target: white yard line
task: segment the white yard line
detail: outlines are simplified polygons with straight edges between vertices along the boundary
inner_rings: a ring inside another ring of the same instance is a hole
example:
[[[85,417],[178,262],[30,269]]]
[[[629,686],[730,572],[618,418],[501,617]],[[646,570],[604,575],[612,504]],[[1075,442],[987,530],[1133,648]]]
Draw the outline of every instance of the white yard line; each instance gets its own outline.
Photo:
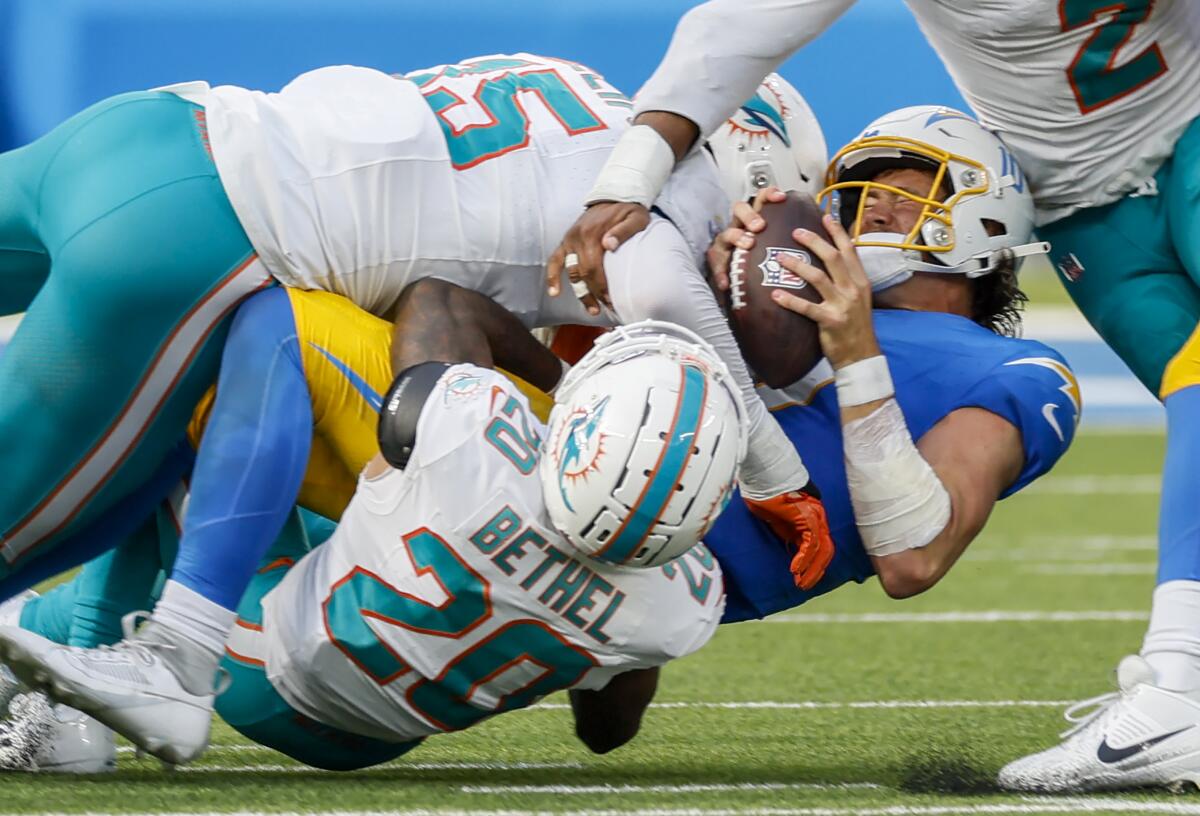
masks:
[[[1003,550],[1014,544],[1032,551],[1083,551],[1100,553],[1115,551],[1157,551],[1157,538],[1152,535],[1124,536],[1102,535],[1029,535],[1016,537],[997,536],[984,538],[979,543],[992,550]]]
[[[1017,537],[998,536],[981,540],[969,549],[963,558],[970,561],[1012,561],[1024,563],[1032,563],[1060,561],[1095,561],[1109,558],[1113,552],[1153,554],[1157,552],[1158,544],[1155,536],[1046,536],[1037,535]]]
[[[999,623],[1022,622],[1059,622],[1063,623],[1113,621],[1144,621],[1149,619],[1149,612],[1137,610],[1097,611],[1021,611],[993,610],[989,611],[959,611],[916,613],[792,613],[778,614],[764,619],[763,623],[790,624],[885,624],[908,623]]]
[[[1157,572],[1157,566],[1155,562],[1145,563],[1072,564],[1026,564],[1021,571],[1028,573],[1043,575],[1068,576],[1137,576],[1152,575]]]
[[[1139,474],[1135,475],[1109,475],[1047,476],[1032,483],[1024,491],[1037,494],[1074,495],[1111,494],[1122,495],[1150,495],[1159,494],[1161,487],[1161,477],[1156,474]]]
[[[874,700],[870,701],[732,701],[726,702],[688,701],[651,703],[651,707],[657,709],[750,709],[783,710],[902,709],[983,708],[1025,708],[1064,707],[1077,701],[1069,700]],[[541,704],[525,710],[569,710],[569,704]]]
[[[1000,547],[988,547],[972,552],[968,551],[961,560],[972,562],[1008,562],[1026,564],[1065,562],[1096,562],[1100,561],[1111,562],[1112,553],[1098,550],[1049,548],[1026,548],[1004,549]],[[1154,563],[1144,561],[1140,563]]]
[[[565,769],[578,769],[583,767],[582,763],[575,761],[553,762],[478,762],[462,761],[432,762],[411,762],[397,761],[366,770],[377,770],[395,768],[417,770],[462,770],[507,771]],[[211,745],[205,755],[214,756],[238,753],[277,753],[272,749],[264,746],[252,744]],[[235,769],[252,768],[263,770],[316,770],[297,765],[262,764],[264,765],[231,766]],[[133,754],[137,751],[133,746],[123,745],[116,748],[118,754]],[[214,770],[217,766],[184,766],[179,770]]]
[[[1112,424],[1092,423],[1084,421],[1078,428],[1076,432],[1076,438],[1085,437],[1115,437],[1135,435],[1147,436],[1145,435],[1165,436],[1166,431],[1165,422],[1152,424],[1148,422],[1141,424],[1130,423],[1124,424]]]
[[[403,770],[423,771],[434,770],[472,770],[495,771],[577,769],[584,767],[578,762],[511,762],[464,762],[418,763],[393,762],[363,769],[359,772],[373,772]],[[199,765],[180,766],[176,772],[204,773],[327,773],[325,771],[298,764]],[[255,750],[269,750],[258,746],[227,746],[210,749],[209,754],[221,754],[233,749],[249,748]]]
[[[551,810],[505,809],[416,809],[377,811],[330,810],[320,812],[338,816],[957,816],[1002,816],[1006,814],[1073,813],[1163,814],[1200,815],[1200,804],[1150,801],[1114,798],[1026,797],[1022,801],[985,804],[912,805],[786,808],[654,808]],[[91,811],[81,816],[309,816],[317,811],[158,812],[138,814],[98,811]]]
[[[885,786],[875,783],[750,783],[722,784],[713,783],[707,784],[657,785],[614,785],[610,784],[586,785],[471,785],[459,787],[460,792],[467,794],[493,794],[620,795],[654,793],[679,794],[713,792],[747,792],[801,790],[839,790],[878,789]]]

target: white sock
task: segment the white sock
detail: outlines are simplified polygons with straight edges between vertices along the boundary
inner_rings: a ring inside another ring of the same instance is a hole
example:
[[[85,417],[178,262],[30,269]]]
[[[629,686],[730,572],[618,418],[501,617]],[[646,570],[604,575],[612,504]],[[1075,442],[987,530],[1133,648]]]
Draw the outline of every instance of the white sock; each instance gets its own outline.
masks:
[[[1186,692],[1200,689],[1200,581],[1174,580],[1159,585],[1154,591],[1150,624],[1144,642],[1141,654],[1155,671],[1158,686],[1172,691]]]
[[[21,593],[0,604],[0,626],[18,627],[24,606],[29,599],[37,597],[37,593],[30,590]]]
[[[236,612],[227,609],[174,580],[168,580],[161,597],[153,612],[154,620],[194,641],[216,660],[223,654],[225,643],[237,617]]]

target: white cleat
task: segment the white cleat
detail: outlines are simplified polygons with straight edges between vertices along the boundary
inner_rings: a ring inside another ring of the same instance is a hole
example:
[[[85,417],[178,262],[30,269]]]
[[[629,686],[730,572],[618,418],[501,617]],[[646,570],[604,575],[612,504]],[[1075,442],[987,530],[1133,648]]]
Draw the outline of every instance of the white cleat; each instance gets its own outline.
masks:
[[[15,627],[19,625],[21,614],[26,602],[30,599],[37,597],[37,593],[31,590],[27,590],[0,604],[0,627],[11,626]],[[8,707],[11,700],[25,689],[18,679],[14,676],[8,668],[0,663],[0,717],[8,717]]]
[[[200,649],[151,620],[139,633],[131,632],[133,615],[126,618],[126,638],[115,646],[90,649],[62,646],[20,628],[0,628],[0,657],[26,685],[44,691],[54,700],[79,709],[131,740],[139,747],[167,763],[182,764],[197,758],[207,746],[215,694],[211,667],[207,678],[196,683],[194,678],[181,680],[170,666],[206,665],[207,661],[196,659],[190,652]],[[184,684],[206,689],[206,693],[192,693]]]
[[[9,716],[9,708],[12,700],[20,693],[25,690],[23,685],[6,666],[0,663],[0,719]]]
[[[114,737],[111,730],[83,713],[63,705],[52,705],[43,693],[31,692],[17,697],[12,701],[10,719],[0,723],[0,771],[87,774],[107,773],[115,770],[116,752]]]
[[[1058,746],[1011,762],[999,771],[999,787],[1013,791],[1069,793],[1148,787],[1165,787],[1178,791],[1200,787],[1200,697],[1170,691],[1154,686],[1154,671],[1142,657],[1133,655],[1123,658],[1117,669],[1119,691],[1087,700],[1068,708],[1064,716],[1074,725],[1060,736],[1065,737]]]

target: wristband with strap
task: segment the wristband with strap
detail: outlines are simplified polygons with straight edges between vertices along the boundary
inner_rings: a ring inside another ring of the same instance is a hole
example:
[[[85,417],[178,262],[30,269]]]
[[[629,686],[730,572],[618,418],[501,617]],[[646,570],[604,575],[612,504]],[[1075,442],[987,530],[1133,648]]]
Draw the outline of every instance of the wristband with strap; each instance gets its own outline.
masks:
[[[852,363],[835,371],[835,381],[839,406],[845,408],[862,405],[890,397],[894,395],[894,386],[886,359],[883,355],[879,355]]]

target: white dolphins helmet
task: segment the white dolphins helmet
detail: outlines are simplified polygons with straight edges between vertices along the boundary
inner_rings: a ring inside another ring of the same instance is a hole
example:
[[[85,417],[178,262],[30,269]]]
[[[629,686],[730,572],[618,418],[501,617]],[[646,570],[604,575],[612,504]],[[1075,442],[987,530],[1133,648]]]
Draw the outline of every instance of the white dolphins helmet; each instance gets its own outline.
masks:
[[[826,174],[826,187],[818,196],[850,231],[875,292],[908,280],[915,271],[963,274],[973,279],[1026,256],[1048,252],[1048,244],[1032,241],[1034,206],[1029,185],[1014,157],[997,136],[966,114],[943,106],[922,106],[899,109],[872,122],[863,133],[834,156]],[[871,194],[881,192],[915,201],[923,209],[910,233],[862,233],[862,217]],[[873,180],[882,171],[894,168],[918,168],[934,173],[930,189],[920,196]]]
[[[732,201],[747,200],[767,186],[777,186],[786,191],[795,190],[815,197],[820,189],[827,161],[827,147],[820,125],[808,104],[793,86],[777,74],[771,74],[760,85],[755,95],[708,137],[708,146],[718,166],[723,188]]]
[[[638,567],[658,567],[678,557],[696,545],[728,502],[747,444],[747,418],[741,395],[727,368],[708,344],[681,326],[657,321],[645,321],[608,332],[568,374],[557,392],[538,471],[552,524],[582,553],[604,561]]]

